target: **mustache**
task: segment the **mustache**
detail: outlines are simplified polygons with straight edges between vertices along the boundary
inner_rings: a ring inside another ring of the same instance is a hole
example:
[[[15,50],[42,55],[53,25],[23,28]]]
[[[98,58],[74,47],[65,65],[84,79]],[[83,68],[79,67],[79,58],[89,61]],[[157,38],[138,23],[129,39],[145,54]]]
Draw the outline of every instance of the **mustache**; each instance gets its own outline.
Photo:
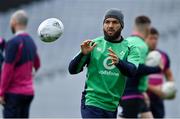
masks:
[[[112,28],[108,28],[110,29],[107,29],[107,31],[116,31]]]
[[[116,40],[121,34],[121,29],[119,29],[116,31],[112,28],[110,28],[106,30],[104,29],[103,28],[104,34],[104,36],[106,40],[111,41]],[[115,32],[113,36],[108,36],[110,35],[106,32],[111,31]]]

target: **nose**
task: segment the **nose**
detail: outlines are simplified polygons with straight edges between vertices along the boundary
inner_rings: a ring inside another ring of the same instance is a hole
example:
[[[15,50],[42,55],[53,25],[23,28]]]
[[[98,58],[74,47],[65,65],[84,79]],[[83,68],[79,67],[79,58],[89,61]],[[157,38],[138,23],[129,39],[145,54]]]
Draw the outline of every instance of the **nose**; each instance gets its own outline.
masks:
[[[113,27],[113,23],[111,21],[109,24],[109,27]]]

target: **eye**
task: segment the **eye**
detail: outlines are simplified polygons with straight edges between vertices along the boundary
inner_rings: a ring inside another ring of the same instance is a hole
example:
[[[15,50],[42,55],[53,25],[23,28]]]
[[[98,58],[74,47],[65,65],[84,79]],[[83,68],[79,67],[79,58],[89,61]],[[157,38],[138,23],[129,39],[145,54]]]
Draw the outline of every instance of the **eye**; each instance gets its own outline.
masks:
[[[113,21],[113,24],[118,24],[120,22],[116,21]]]
[[[107,20],[106,19],[105,23],[108,24],[111,22]]]

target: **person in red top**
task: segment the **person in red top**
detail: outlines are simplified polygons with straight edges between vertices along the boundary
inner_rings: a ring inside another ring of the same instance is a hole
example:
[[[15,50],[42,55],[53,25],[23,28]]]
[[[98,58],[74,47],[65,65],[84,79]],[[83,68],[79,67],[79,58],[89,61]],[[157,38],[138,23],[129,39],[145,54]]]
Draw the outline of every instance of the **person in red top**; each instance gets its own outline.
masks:
[[[4,105],[3,113],[3,117],[6,118],[27,118],[29,117],[29,113],[30,105],[33,99],[34,94],[33,77],[32,73],[34,68],[36,72],[40,67],[40,60],[38,55],[36,46],[33,40],[30,36],[26,31],[27,26],[28,22],[28,18],[26,12],[22,10],[19,10],[14,13],[11,18],[10,23],[11,28],[12,32],[14,35],[14,37],[8,41],[6,46],[5,49],[5,55],[0,84],[0,103]]]

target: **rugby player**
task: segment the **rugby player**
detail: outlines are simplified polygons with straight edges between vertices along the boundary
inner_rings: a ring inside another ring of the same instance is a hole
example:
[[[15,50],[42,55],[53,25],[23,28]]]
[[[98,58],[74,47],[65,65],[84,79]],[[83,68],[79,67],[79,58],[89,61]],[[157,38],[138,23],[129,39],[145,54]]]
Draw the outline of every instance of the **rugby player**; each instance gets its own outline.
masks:
[[[93,40],[89,40],[85,41],[81,44],[81,50],[79,54],[70,62],[69,69],[70,74],[76,74],[81,72],[86,65],[87,71],[85,87],[83,94],[82,92],[81,108],[81,112],[82,118],[116,118],[117,114],[117,108],[119,104],[119,101],[124,91],[126,79],[125,76],[132,76],[136,74],[137,69],[139,62],[139,56],[140,58],[139,50],[137,47],[130,43],[122,37],[121,32],[124,27],[124,17],[122,13],[119,9],[109,9],[105,14],[103,25],[104,36],[98,37]]]

